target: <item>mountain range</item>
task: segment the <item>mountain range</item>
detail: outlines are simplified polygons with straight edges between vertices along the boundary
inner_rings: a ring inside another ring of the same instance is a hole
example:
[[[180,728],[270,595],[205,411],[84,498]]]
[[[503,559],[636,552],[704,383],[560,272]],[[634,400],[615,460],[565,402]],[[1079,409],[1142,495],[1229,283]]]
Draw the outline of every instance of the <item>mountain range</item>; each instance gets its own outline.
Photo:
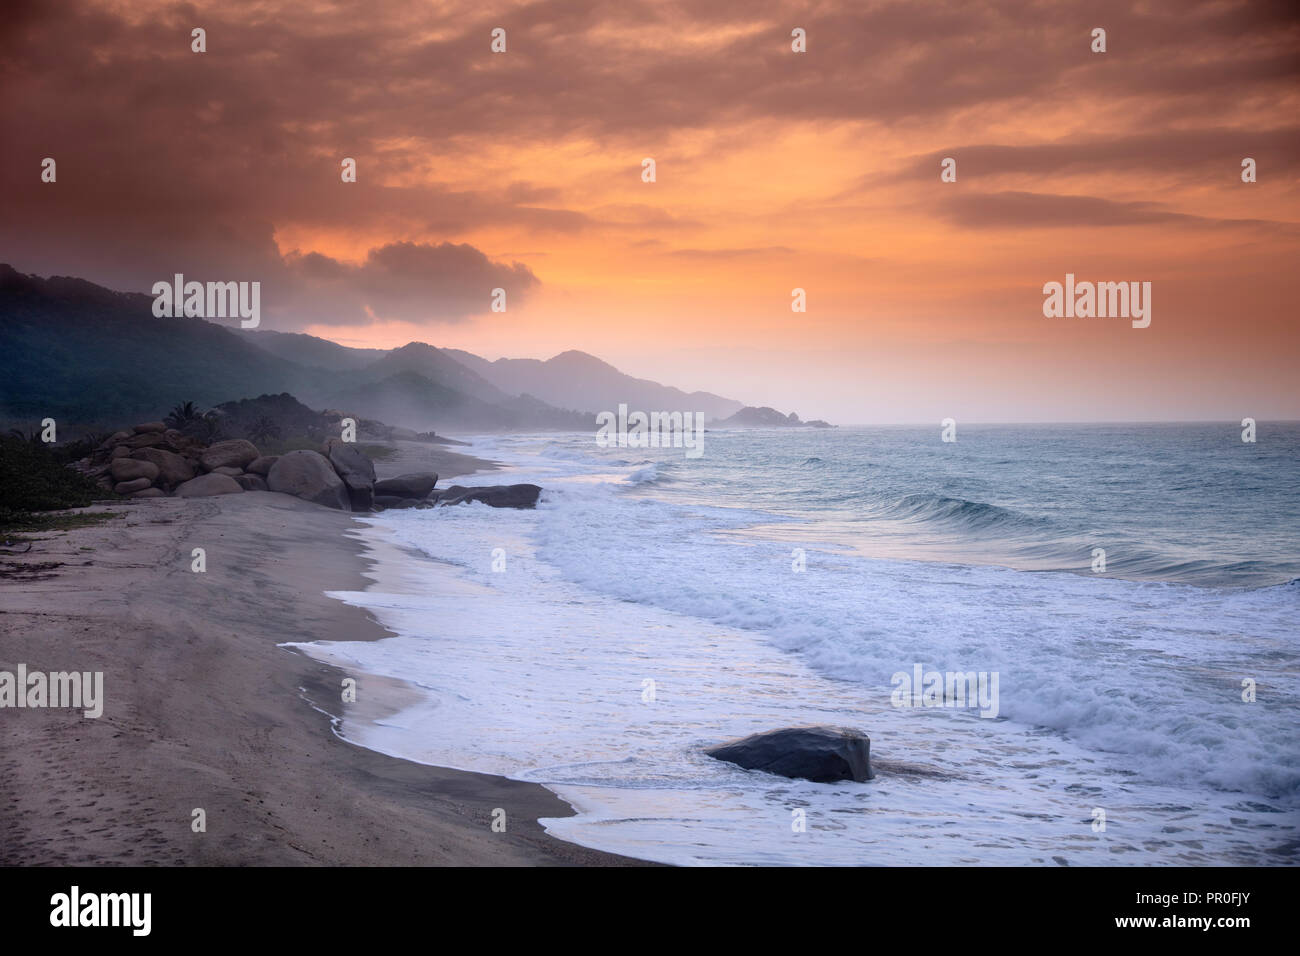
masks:
[[[0,418],[29,423],[48,417],[75,425],[115,427],[123,422],[156,419],[179,402],[190,401],[205,407],[264,394],[290,393],[314,408],[330,408],[418,430],[569,430],[595,428],[595,413],[628,405],[631,409],[696,411],[718,424],[747,425],[752,411],[738,401],[702,391],[690,392],[627,375],[591,354],[570,350],[547,360],[503,358],[491,361],[468,352],[413,342],[394,350],[352,348],[307,334],[233,328],[193,317],[154,317],[151,295],[117,292],[78,278],[28,276],[0,263],[0,356],[5,371],[0,382]]]

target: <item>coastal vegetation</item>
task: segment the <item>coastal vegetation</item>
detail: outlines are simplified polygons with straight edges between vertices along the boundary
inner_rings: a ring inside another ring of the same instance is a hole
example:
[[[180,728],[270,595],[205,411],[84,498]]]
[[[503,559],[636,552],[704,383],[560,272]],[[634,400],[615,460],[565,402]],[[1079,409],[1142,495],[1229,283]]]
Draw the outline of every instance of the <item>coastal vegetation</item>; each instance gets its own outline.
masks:
[[[54,516],[36,514],[89,506],[94,500],[113,497],[89,478],[68,467],[68,448],[58,449],[40,441],[38,436],[16,431],[0,437],[0,530],[40,530],[59,523]],[[84,440],[69,446],[79,451]]]

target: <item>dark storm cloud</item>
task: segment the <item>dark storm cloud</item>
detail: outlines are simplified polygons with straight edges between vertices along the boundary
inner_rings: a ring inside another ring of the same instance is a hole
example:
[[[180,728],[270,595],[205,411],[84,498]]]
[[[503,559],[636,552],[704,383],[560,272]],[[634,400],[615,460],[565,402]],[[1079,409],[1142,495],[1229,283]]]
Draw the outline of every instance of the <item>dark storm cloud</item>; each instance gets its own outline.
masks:
[[[312,319],[319,324],[356,324],[370,316],[377,320],[430,321],[453,322],[488,311],[494,289],[505,289],[507,305],[524,300],[536,287],[539,280],[521,263],[502,264],[493,261],[469,244],[397,242],[371,249],[363,263],[356,267],[317,253],[290,254],[285,261],[295,283],[293,302],[299,308],[309,305]]]
[[[1300,44],[1293,4],[1165,2],[1132,9],[1131,3],[882,3],[831,5],[713,0],[674,3],[550,0],[497,10],[474,4],[421,5],[381,0],[363,6],[254,3],[103,6],[56,0],[9,4],[0,38],[0,184],[5,198],[0,257],[28,270],[77,274],[136,290],[173,271],[280,282],[285,292],[327,281],[349,287],[336,301],[355,302],[381,292],[363,283],[385,268],[383,255],[330,279],[314,274],[310,249],[284,261],[274,237],[287,226],[409,239],[456,238],[489,222],[539,236],[604,228],[674,236],[700,225],[682,212],[619,205],[586,212],[564,207],[565,195],[582,195],[580,178],[563,188],[511,179],[497,188],[459,189],[438,173],[440,163],[472,168],[485,148],[528,150],[571,137],[587,137],[602,151],[632,156],[685,130],[717,131],[733,123],[870,122],[925,128],[972,108],[1031,119],[1037,103],[1060,100],[1063,88],[1133,106],[1135,118],[1183,129],[1191,117],[1202,132],[1169,133],[1165,127],[1107,145],[1084,140],[1045,147],[973,146],[963,153],[963,175],[1010,166],[1026,173],[1113,161],[1134,172],[1181,166],[1200,148],[1229,152],[1214,135],[1245,103],[1266,102],[1294,88]],[[1166,221],[1176,213],[1079,197],[1053,197],[1047,204],[1012,193],[959,199],[945,214],[968,224],[1035,223],[1067,212],[1095,223]],[[460,316],[474,297],[444,283],[448,298],[406,276],[426,318]],[[1295,170],[1294,131],[1260,133],[1278,169]],[[1087,32],[1099,24],[1108,28],[1110,53],[1090,55]],[[359,160],[359,182],[342,186],[337,161],[346,155]],[[38,182],[39,163],[47,155],[60,163],[56,187]],[[497,25],[508,30],[509,54],[489,54],[489,33]],[[451,255],[437,242],[421,251],[435,275]],[[788,43],[794,25],[808,30],[808,54],[793,56]],[[190,52],[190,29],[206,28],[208,53]],[[470,275],[521,268],[486,262]],[[418,313],[382,298],[394,315]]]

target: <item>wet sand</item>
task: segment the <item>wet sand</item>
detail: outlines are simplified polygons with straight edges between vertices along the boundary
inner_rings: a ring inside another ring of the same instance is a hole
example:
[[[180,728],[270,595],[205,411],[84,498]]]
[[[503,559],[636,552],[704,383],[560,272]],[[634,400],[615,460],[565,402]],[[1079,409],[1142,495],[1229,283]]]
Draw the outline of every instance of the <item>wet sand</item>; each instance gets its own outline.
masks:
[[[342,671],[276,645],[288,641],[380,639],[388,634],[367,612],[325,597],[324,591],[364,589],[368,583],[352,516],[276,494],[253,492],[204,499],[146,499],[94,508],[124,513],[105,525],[40,536],[30,553],[5,560],[23,563],[63,562],[49,571],[0,579],[0,670],[103,671],[104,716],[91,720],[70,709],[0,709],[0,865],[626,865],[638,862],[555,840],[542,830],[537,818],[572,815],[568,805],[541,786],[488,775],[430,767],[366,750],[338,738],[330,723],[355,706],[355,717],[374,717],[376,701],[401,706],[403,687],[361,676],[356,705],[341,703]],[[433,469],[448,478],[488,464],[441,447],[400,442],[400,456],[377,464],[380,476]],[[207,572],[191,571],[193,548],[204,548]],[[507,832],[491,832],[496,808],[506,810]],[[194,809],[204,811],[207,832],[194,832]]]

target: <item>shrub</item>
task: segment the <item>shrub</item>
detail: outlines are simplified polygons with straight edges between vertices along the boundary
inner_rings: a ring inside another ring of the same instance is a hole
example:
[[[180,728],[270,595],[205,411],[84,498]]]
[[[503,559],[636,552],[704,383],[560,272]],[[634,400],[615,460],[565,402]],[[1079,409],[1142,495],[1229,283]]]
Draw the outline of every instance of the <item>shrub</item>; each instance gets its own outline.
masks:
[[[9,435],[0,438],[0,522],[28,513],[88,506],[96,499],[113,497],[111,493],[101,488],[91,479],[65,466],[48,446]]]

